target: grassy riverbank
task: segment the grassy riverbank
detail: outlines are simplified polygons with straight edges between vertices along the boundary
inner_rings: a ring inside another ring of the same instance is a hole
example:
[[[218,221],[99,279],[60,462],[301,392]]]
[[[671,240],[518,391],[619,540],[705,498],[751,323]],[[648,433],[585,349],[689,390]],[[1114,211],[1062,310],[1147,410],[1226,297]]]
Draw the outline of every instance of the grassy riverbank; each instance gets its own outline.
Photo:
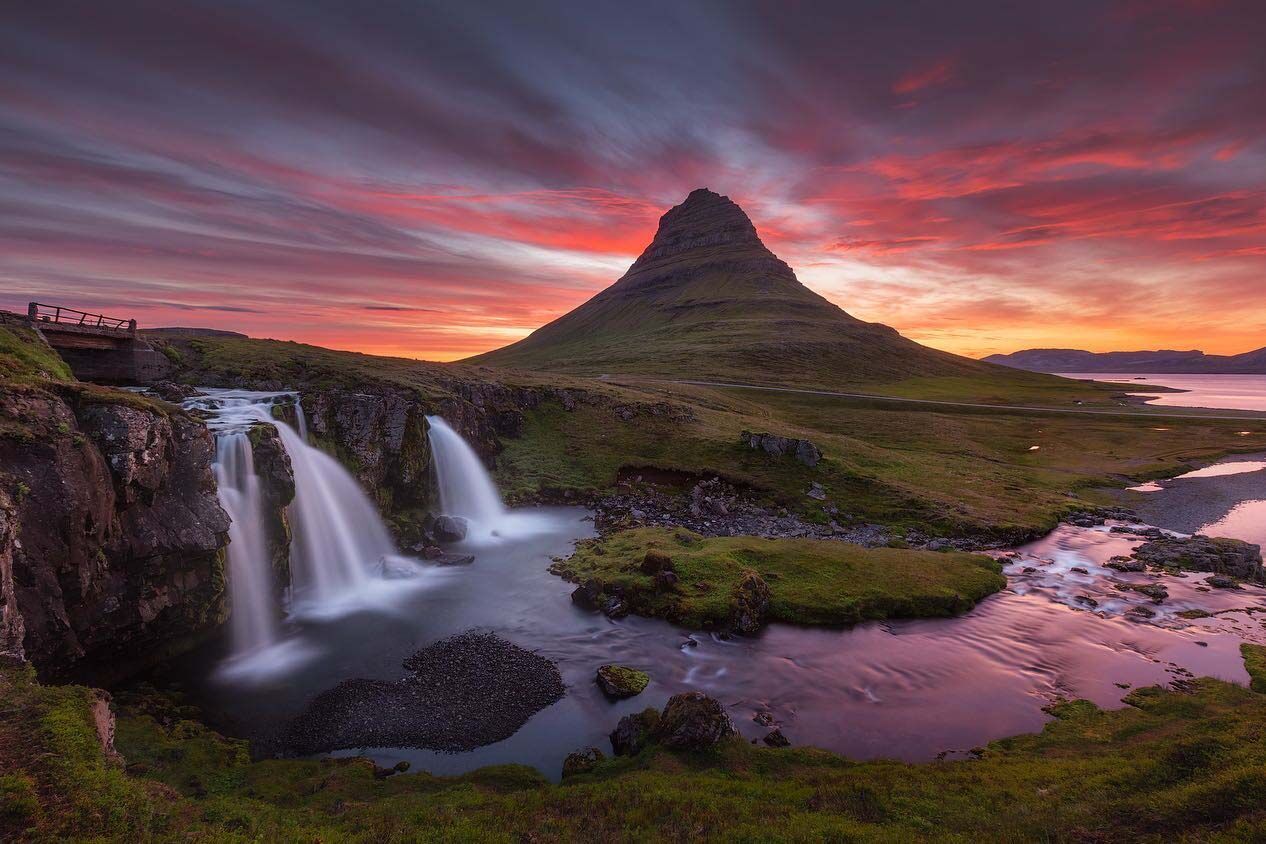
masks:
[[[965,612],[985,597],[1006,587],[1000,564],[986,556],[954,552],[944,553],[892,548],[869,549],[836,541],[797,539],[765,539],[749,536],[704,538],[684,529],[640,528],[581,543],[571,557],[555,564],[550,570],[576,583],[596,582],[604,593],[619,592],[635,614],[667,619],[694,629],[725,627],[733,616],[736,592],[749,573],[758,576],[769,589],[768,620],[802,624],[844,625],[871,619],[944,616]],[[648,552],[660,554],[669,561],[678,582],[669,589],[657,588],[653,577],[640,567]]]
[[[1083,701],[1053,707],[1054,720],[1040,733],[993,742],[976,759],[913,765],[891,762],[856,762],[808,748],[766,749],[731,740],[704,754],[674,753],[653,746],[634,758],[607,761],[592,772],[553,786],[534,770],[518,766],[489,767],[460,777],[436,777],[423,773],[375,779],[371,765],[361,760],[250,760],[243,743],[219,736],[188,717],[190,711],[136,703],[119,721],[117,745],[126,762],[104,755],[90,708],[95,697],[82,687],[40,687],[24,669],[0,671],[0,839],[19,841],[200,841],[319,840],[324,842],[769,840],[771,829],[783,840],[1048,840],[1228,841],[1252,839],[1266,818],[1259,796],[1266,779],[1266,695],[1219,681],[1199,680],[1185,693],[1142,688],[1128,695],[1126,708],[1105,712]],[[1260,673],[1260,652],[1249,647],[1251,669]]]

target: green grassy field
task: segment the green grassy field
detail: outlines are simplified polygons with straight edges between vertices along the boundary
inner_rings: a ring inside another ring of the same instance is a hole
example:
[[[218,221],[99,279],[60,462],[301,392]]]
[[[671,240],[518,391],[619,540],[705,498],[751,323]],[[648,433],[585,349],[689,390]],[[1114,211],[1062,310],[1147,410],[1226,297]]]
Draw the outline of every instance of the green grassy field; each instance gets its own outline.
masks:
[[[371,764],[360,760],[250,760],[244,743],[219,736],[189,717],[190,711],[147,700],[124,701],[116,739],[125,762],[104,757],[90,710],[92,695],[78,686],[42,687],[23,668],[0,671],[0,837],[7,841],[247,842],[254,841],[392,842],[647,841],[1259,841],[1266,815],[1259,795],[1266,784],[1266,696],[1222,681],[1199,680],[1185,693],[1142,688],[1129,694],[1126,708],[1105,712],[1081,700],[1052,707],[1053,719],[1041,733],[992,742],[977,759],[911,765],[892,761],[857,762],[810,748],[766,749],[733,738],[709,752],[677,754],[652,745],[637,757],[611,760],[555,786],[531,768],[496,766],[453,778],[420,773],[375,780]],[[1261,651],[1246,645],[1252,670],[1260,673]]]
[[[945,616],[961,613],[1006,585],[998,563],[989,557],[956,552],[944,553],[891,548],[868,549],[836,541],[799,539],[765,539],[748,536],[704,538],[684,529],[640,528],[581,543],[575,554],[550,569],[578,584],[595,579],[606,593],[618,588],[635,613],[663,618],[697,629],[725,627],[732,614],[735,591],[747,572],[754,572],[770,587],[769,620],[803,624],[844,625],[870,619]],[[680,581],[670,590],[656,590],[652,577],[638,567],[649,550],[665,553]]]

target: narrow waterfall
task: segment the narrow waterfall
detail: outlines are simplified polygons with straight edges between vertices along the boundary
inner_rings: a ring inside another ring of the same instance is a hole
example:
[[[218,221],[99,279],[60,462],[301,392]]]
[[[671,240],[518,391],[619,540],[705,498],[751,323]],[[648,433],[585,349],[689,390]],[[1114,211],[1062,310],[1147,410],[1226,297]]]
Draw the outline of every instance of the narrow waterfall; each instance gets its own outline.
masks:
[[[307,422],[301,399],[296,396],[295,403],[295,409],[298,433],[301,439],[305,444],[310,442],[309,438]]]
[[[233,651],[238,654],[252,653],[275,644],[279,637],[279,613],[276,605],[272,574],[262,527],[264,523],[258,476],[255,471],[250,440],[243,431],[225,431],[216,438],[216,460],[214,466],[220,503],[230,518],[228,558],[231,609],[230,630]]]
[[[274,422],[290,457],[296,481],[296,496],[289,510],[293,526],[291,557],[292,588],[295,599],[307,602],[326,602],[343,598],[368,580],[371,566],[380,566],[384,558],[396,553],[390,536],[376,509],[351,474],[332,457],[306,443],[294,429],[284,423]]]
[[[473,526],[486,531],[492,531],[505,519],[507,512],[491,477],[477,454],[469,444],[439,416],[427,416],[430,427],[429,436],[436,470],[441,509],[444,514],[465,518]]]

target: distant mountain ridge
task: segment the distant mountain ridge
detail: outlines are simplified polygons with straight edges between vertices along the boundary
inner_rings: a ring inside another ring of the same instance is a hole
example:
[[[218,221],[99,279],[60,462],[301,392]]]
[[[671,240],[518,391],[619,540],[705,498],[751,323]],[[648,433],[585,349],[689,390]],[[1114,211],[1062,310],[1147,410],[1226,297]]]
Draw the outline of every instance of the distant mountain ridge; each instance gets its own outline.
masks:
[[[983,358],[984,361],[1029,371],[1085,373],[1093,372],[1195,374],[1266,374],[1266,347],[1234,356],[1208,355],[1198,350],[1164,350],[1097,353],[1072,349],[1028,349],[1009,354],[996,354]]]
[[[621,279],[574,310],[509,346],[468,359],[465,363],[522,368],[592,376],[608,373],[740,381],[747,383],[828,386],[895,381],[924,376],[1003,376],[1006,371],[985,363],[921,346],[886,325],[858,320],[799,282],[791,268],[765,247],[750,219],[736,203],[707,189],[698,189],[662,216],[655,237]]]

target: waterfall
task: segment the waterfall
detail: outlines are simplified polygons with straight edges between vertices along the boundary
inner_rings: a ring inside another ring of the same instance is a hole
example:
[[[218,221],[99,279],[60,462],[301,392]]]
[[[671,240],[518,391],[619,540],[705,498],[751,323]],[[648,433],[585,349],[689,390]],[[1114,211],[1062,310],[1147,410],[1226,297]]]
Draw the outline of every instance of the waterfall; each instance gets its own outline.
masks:
[[[282,641],[281,614],[267,542],[261,492],[248,430],[254,425],[266,424],[274,426],[290,459],[295,479],[295,498],[286,511],[292,528],[290,559],[292,612],[299,606],[318,614],[344,610],[365,599],[388,600],[383,594],[369,595],[364,588],[385,585],[370,576],[374,572],[400,577],[409,573],[407,566],[387,566],[396,549],[374,505],[350,473],[333,458],[307,444],[305,417],[294,393],[212,389],[186,402],[185,407],[208,413],[207,425],[216,435],[215,472],[221,504],[231,519],[228,548],[232,669],[240,675],[265,675],[310,656],[299,643]],[[294,403],[299,431],[272,416],[272,406]]]
[[[301,399],[297,396],[294,404],[295,409],[298,432],[301,439],[305,444],[309,442],[308,428],[305,414],[302,405]]]
[[[263,534],[263,517],[258,475],[255,471],[250,440],[244,432],[233,431],[219,434],[216,441],[216,460],[214,466],[220,503],[230,518],[228,557],[230,599],[231,603],[230,633],[234,652],[240,654],[255,652],[275,644],[280,634],[271,567]]]
[[[306,443],[296,431],[283,423],[274,422],[290,457],[295,477],[296,495],[289,511],[294,527],[291,551],[292,588],[295,598],[307,602],[327,602],[341,599],[364,584],[369,577],[371,566],[380,566],[385,558],[396,553],[393,542],[375,507],[350,473],[333,458]]]
[[[430,427],[429,435],[436,471],[441,507],[444,514],[465,518],[473,526],[488,531],[494,530],[506,515],[506,510],[491,478],[479,457],[470,445],[439,416],[427,416]]]

